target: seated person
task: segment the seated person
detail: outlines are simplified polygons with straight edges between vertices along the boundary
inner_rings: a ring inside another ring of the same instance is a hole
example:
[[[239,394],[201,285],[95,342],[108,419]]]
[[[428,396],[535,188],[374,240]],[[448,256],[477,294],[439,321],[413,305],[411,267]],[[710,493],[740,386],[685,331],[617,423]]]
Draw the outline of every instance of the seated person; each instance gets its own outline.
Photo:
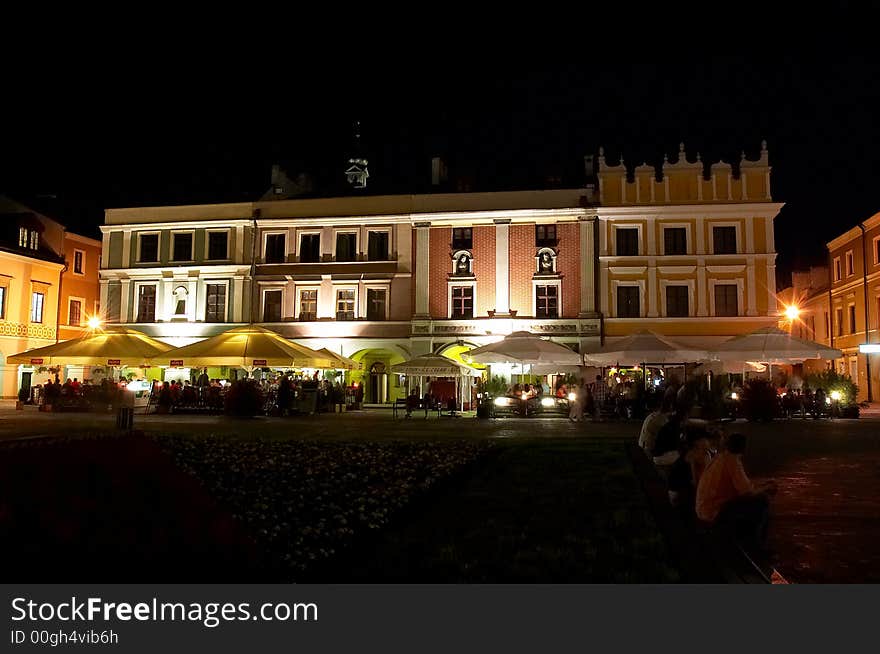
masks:
[[[671,401],[664,401],[660,406],[652,405],[652,411],[644,420],[641,430],[638,443],[648,456],[653,456],[653,451],[655,446],[657,435],[661,428],[668,422],[672,404]],[[656,398],[652,398],[651,401],[656,403]]]
[[[747,475],[743,467],[742,458],[746,445],[746,436],[735,432],[728,437],[722,451],[706,468],[697,485],[696,512],[699,519],[711,524],[732,537],[748,549],[765,549],[769,519],[769,495],[776,493],[776,486],[772,481],[759,485],[754,484]]]
[[[688,425],[684,428],[685,438],[680,451],[680,456],[671,466],[668,479],[668,487],[670,502],[675,506],[681,509],[685,517],[692,518],[695,508],[696,488],[703,474],[711,459],[709,442],[710,434],[704,427]]]
[[[667,475],[670,467],[680,457],[681,436],[686,424],[687,409],[681,407],[670,415],[667,421],[658,431],[652,454],[654,463],[662,474]]]

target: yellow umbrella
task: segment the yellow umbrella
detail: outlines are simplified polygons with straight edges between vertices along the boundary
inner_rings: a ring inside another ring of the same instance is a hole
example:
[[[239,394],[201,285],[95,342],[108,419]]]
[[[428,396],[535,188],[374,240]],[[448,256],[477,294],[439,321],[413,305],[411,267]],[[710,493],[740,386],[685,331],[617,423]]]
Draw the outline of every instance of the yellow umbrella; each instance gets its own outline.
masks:
[[[335,363],[330,367],[334,369],[355,370],[361,369],[361,364],[358,362],[334,352],[326,348],[322,348],[316,352],[331,358]]]
[[[291,367],[330,368],[334,365],[330,358],[309,348],[293,343],[275,332],[256,325],[249,325],[232,329],[207,339],[172,350],[152,359],[152,364],[176,367],[195,367],[216,366],[239,367],[249,369],[264,367]]]
[[[30,350],[7,357],[7,364],[95,366],[137,366],[146,365],[149,359],[172,349],[170,345],[154,339],[139,331],[121,327],[112,327],[102,330],[97,330],[79,337],[52,345]]]

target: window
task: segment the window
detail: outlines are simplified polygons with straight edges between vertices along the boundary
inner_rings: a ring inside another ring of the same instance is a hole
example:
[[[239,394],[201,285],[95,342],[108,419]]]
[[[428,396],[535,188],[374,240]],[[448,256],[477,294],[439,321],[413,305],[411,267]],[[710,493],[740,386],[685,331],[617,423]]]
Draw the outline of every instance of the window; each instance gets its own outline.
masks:
[[[7,291],[7,287],[3,286],[0,286],[0,319],[6,319],[6,305]]]
[[[835,316],[837,327],[837,336],[843,336],[843,311],[840,307],[835,310]]]
[[[264,295],[263,322],[280,322],[282,318],[282,302],[283,290],[265,290]]]
[[[336,261],[345,262],[357,261],[357,235],[354,233],[337,233],[336,238]]]
[[[829,338],[831,333],[830,331],[829,320],[829,314],[828,312],[824,312],[824,333],[826,338]]]
[[[191,261],[193,258],[192,244],[193,245],[193,233],[174,233],[172,236],[172,261]]]
[[[208,232],[208,260],[223,260],[229,258],[228,247],[228,239],[229,235],[227,231],[217,232]]]
[[[810,339],[815,340],[816,336],[815,317],[814,315],[810,315],[808,321],[810,334],[809,335]]]
[[[469,319],[473,318],[473,286],[453,286],[451,290],[451,318],[465,319]]]
[[[736,284],[718,284],[714,286],[715,304],[715,316],[730,317],[739,316],[738,301],[738,289]]]
[[[670,285],[666,287],[666,313],[667,317],[689,317],[689,290],[687,285]]]
[[[336,296],[337,298],[336,302],[337,306],[336,316],[336,320],[355,320],[355,289],[339,289]]]
[[[687,232],[685,227],[677,227],[675,228],[664,228],[664,255],[685,255],[687,252]]]
[[[19,227],[19,246],[23,248],[29,248],[36,251],[39,247],[39,233],[35,230],[29,229],[25,227]]]
[[[465,228],[453,228],[453,236],[452,249],[471,249],[473,246],[473,232],[472,228],[469,227]]]
[[[854,335],[857,331],[856,324],[856,314],[855,305],[848,305],[849,323],[849,332]]]
[[[74,274],[83,275],[84,273],[84,251],[80,250],[74,250],[73,266],[73,270]]]
[[[834,258],[834,281],[839,281],[842,279],[841,268],[841,262],[839,257]]]
[[[535,228],[535,243],[536,247],[554,247],[557,243],[556,224],[537,224]]]
[[[850,276],[854,275],[854,265],[853,252],[849,251],[845,253],[846,269],[846,275]]]
[[[368,260],[373,261],[387,261],[389,258],[389,232],[383,231],[370,231],[368,237]]]
[[[717,226],[713,228],[713,254],[736,254],[737,250],[736,235],[736,226]]]
[[[321,258],[320,251],[320,234],[300,234],[299,261],[305,263],[319,263]]]
[[[874,240],[874,264],[880,264],[880,237],[876,237]]]
[[[159,234],[140,234],[138,238],[139,248],[139,262],[158,262],[159,242]]]
[[[35,250],[39,249],[39,233],[34,230],[30,230],[30,249]]]
[[[205,322],[219,323],[226,322],[226,284],[216,284],[208,283],[206,286],[206,307]]]
[[[264,263],[281,263],[285,262],[286,256],[286,243],[285,234],[268,234],[266,238],[264,258]]]
[[[19,246],[24,248],[28,246],[28,230],[24,227],[20,227],[19,232]]]
[[[75,326],[80,326],[82,323],[82,305],[81,300],[69,299],[69,306],[68,325]]]
[[[538,285],[536,288],[536,317],[541,318],[558,318],[558,285]]]
[[[638,256],[638,228],[618,228],[616,231],[616,256]]]
[[[385,289],[367,289],[367,319],[373,321],[378,321],[385,320],[386,316],[386,302],[387,294]]]
[[[317,309],[318,289],[300,289],[299,321],[309,321],[316,320],[317,316]]]
[[[635,318],[640,316],[640,290],[638,286],[619,286],[617,290],[617,317],[630,318]]]
[[[156,294],[156,285],[145,285],[138,288],[138,300],[137,317],[136,321],[140,323],[155,322]]]
[[[32,292],[31,315],[31,322],[38,323],[42,323],[43,321],[44,294],[39,292]]]

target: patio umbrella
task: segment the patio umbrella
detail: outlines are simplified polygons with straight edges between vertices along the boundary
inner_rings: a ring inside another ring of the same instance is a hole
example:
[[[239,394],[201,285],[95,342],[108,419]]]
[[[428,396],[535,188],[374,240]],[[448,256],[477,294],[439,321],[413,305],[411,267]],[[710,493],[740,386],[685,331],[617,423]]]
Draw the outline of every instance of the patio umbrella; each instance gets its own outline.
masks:
[[[582,364],[582,356],[563,345],[542,338],[527,332],[513,332],[502,340],[471,350],[468,355],[474,360],[480,363],[490,364],[507,363],[517,363],[521,365],[537,365],[546,364],[556,366],[578,365]]]
[[[30,350],[7,357],[7,363],[12,364],[94,366],[137,366],[146,365],[150,359],[173,349],[170,345],[154,339],[139,331],[121,327],[109,327],[79,337],[52,345]]]
[[[795,337],[784,331],[774,327],[766,327],[744,335],[734,337],[712,349],[709,353],[716,359],[723,362],[757,362],[773,364],[787,364],[800,363],[809,359],[836,359],[842,356],[841,351],[812,341]]]
[[[677,343],[671,339],[648,330],[640,330],[628,336],[598,352],[587,353],[583,356],[587,362],[599,366],[608,366],[620,363],[645,364],[678,364],[693,363],[709,359],[710,355],[707,351],[687,346]]]
[[[447,377],[480,376],[480,371],[441,355],[427,354],[404,362],[392,365],[391,369],[394,373],[416,376]]]
[[[336,353],[326,348],[322,348],[317,351],[318,353],[325,356],[330,359],[334,363],[330,367],[334,369],[355,370],[359,370],[362,366],[360,363],[349,358]]]
[[[249,370],[261,367],[288,367],[333,368],[336,362],[330,357],[290,341],[275,332],[256,325],[249,325],[235,328],[212,337],[164,353],[159,357],[153,357],[153,364],[178,367],[193,367],[218,366],[239,367]]]

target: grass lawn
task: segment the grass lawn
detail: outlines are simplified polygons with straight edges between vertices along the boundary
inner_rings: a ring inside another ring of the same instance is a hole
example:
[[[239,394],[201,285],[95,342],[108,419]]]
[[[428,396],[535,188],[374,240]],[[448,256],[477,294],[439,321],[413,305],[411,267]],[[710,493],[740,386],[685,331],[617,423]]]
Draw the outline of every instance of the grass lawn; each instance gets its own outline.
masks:
[[[471,477],[424,502],[416,514],[405,517],[367,542],[358,543],[352,550],[309,578],[313,581],[498,583],[503,582],[538,583],[657,583],[678,581],[678,572],[669,563],[664,540],[657,531],[620,440],[561,439],[514,442],[496,447],[496,452]]]

